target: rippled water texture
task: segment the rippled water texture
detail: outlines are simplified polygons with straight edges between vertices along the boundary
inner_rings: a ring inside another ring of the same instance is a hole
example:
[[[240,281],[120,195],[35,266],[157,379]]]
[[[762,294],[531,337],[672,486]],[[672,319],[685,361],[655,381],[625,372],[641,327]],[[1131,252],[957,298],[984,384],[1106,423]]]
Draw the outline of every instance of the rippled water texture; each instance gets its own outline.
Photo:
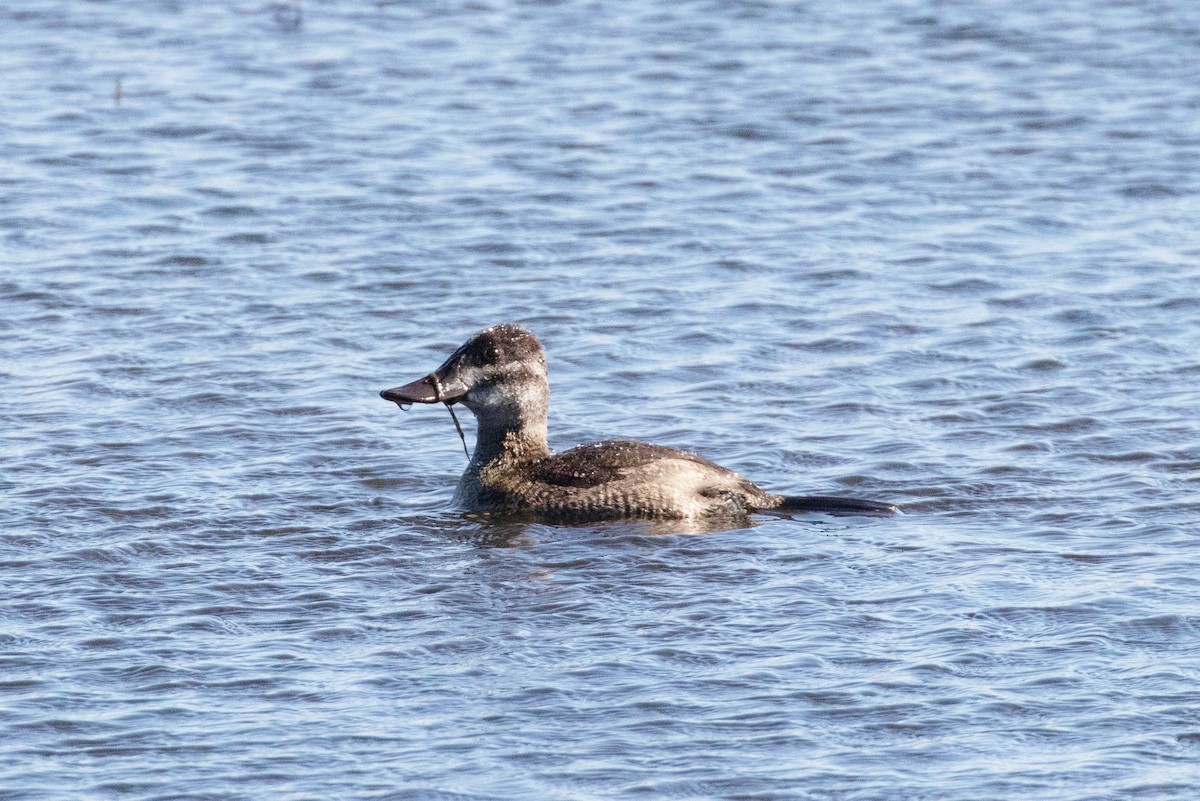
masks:
[[[1040,799],[1193,799],[1200,795],[1200,431],[1200,206],[1200,6],[1185,0],[801,3],[72,2],[17,0],[0,5],[0,577],[0,797],[7,799]],[[472,331],[508,319],[530,326],[550,352],[553,447],[620,435],[694,449],[776,491],[864,496],[903,504],[895,519],[802,517],[698,536],[636,524],[552,528],[464,518],[449,506],[464,455],[444,409],[395,410],[375,393],[428,372]]]

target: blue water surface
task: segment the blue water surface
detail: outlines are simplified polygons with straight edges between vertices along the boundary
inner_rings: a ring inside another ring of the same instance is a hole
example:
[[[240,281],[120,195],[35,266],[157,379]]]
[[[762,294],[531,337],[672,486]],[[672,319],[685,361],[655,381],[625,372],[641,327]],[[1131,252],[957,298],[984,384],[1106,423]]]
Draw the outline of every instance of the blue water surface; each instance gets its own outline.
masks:
[[[174,2],[20,0],[0,6],[0,798],[9,799],[802,799],[946,801],[1197,798],[1200,774],[1200,6],[1181,0],[778,2]],[[744,529],[703,533],[635,522],[565,528],[462,516],[449,502],[464,460],[452,423],[438,407],[399,413],[377,391],[424,375],[474,330],[505,320],[530,326],[549,350],[552,447],[620,435],[692,449],[778,492],[852,495],[901,503],[898,517],[761,519]]]

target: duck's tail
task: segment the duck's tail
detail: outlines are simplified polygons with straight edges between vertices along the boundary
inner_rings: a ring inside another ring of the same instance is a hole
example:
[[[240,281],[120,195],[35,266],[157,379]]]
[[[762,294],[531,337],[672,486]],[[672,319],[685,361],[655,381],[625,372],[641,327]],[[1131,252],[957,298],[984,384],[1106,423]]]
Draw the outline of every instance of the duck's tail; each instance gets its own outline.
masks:
[[[765,508],[760,511],[783,514],[815,512],[836,515],[891,514],[897,511],[896,505],[879,502],[832,496],[780,496],[780,503],[772,508]]]

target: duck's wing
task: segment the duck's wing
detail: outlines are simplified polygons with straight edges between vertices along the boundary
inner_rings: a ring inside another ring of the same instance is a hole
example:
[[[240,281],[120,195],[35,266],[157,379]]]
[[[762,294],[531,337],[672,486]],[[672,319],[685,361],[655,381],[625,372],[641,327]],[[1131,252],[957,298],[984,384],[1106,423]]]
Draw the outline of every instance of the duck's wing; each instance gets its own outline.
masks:
[[[693,453],[663,446],[628,440],[611,440],[579,446],[547,457],[530,466],[528,473],[530,478],[550,485],[585,489],[630,478],[642,474],[652,474],[656,468],[679,462],[701,465],[720,474],[737,475]]]

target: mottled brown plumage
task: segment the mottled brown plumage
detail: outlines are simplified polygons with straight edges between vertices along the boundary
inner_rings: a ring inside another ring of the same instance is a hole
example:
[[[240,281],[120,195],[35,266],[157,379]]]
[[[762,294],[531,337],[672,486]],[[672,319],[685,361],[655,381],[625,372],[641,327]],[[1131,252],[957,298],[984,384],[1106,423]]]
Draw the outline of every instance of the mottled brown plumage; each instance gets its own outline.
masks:
[[[544,350],[536,338],[519,325],[503,324],[479,332],[458,349],[433,373],[409,384],[382,392],[381,397],[399,403],[462,403],[474,413],[479,424],[475,449],[454,497],[463,508],[538,517],[549,521],[588,521],[629,518],[692,520],[719,517],[742,517],[755,511],[858,513],[889,512],[893,506],[844,498],[780,496],[764,491],[740,475],[692,453],[636,441],[616,440],[584,445],[553,455],[547,447],[548,386]]]

